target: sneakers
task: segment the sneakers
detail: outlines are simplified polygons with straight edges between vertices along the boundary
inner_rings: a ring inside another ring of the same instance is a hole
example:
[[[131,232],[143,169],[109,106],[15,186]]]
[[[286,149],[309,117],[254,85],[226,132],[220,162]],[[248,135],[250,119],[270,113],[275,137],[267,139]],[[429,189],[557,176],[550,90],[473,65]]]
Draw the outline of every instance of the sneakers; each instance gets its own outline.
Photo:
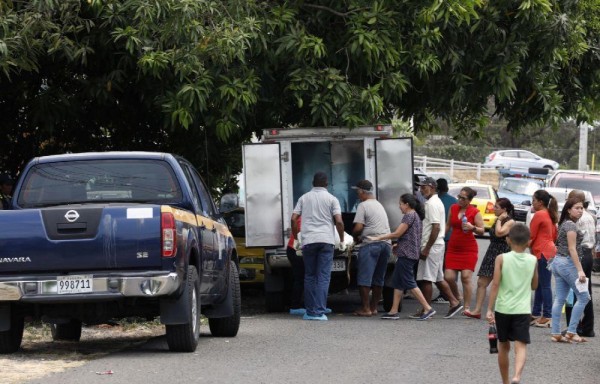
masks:
[[[434,303],[442,303],[449,304],[449,301],[442,296],[440,295],[435,299],[431,301]]]
[[[459,302],[456,306],[450,308],[446,316],[443,317],[446,319],[448,319],[452,317],[460,311],[463,307],[462,303]]]
[[[387,313],[383,315],[382,314],[381,319],[398,320],[400,318],[399,313],[393,313],[395,314]]]
[[[415,313],[410,315],[409,314],[409,318],[414,319],[420,319],[423,314],[423,310],[420,310]]]
[[[416,320],[421,321],[427,320],[433,317],[436,313],[436,312],[432,307],[429,311],[425,312]]]
[[[551,319],[547,318],[543,317],[538,318],[534,325],[535,327],[546,328],[550,328],[551,326]]]
[[[319,316],[314,316],[310,315],[307,313],[306,312],[303,316],[303,319],[306,320],[323,321],[327,321],[328,319],[326,315],[324,314],[323,314]]]
[[[307,313],[305,308],[297,308],[295,309],[290,309],[289,312],[290,315],[295,315],[302,316]],[[326,308],[324,314],[330,314],[333,312],[332,309],[328,308]]]
[[[289,312],[290,315],[296,315],[301,316],[307,313],[305,308],[296,308],[294,309],[290,309]]]

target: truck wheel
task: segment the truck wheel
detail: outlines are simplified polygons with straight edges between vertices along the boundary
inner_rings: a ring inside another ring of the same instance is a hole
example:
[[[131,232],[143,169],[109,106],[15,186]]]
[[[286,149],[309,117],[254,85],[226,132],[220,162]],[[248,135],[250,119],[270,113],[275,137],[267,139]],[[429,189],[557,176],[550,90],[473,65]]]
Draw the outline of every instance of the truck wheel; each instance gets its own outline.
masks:
[[[383,301],[383,306],[385,313],[389,312],[392,306],[393,302],[393,296],[394,290],[392,287],[384,286],[383,289],[382,293]]]
[[[82,324],[80,320],[71,319],[70,323],[60,324],[50,324],[52,339],[55,341],[61,340],[72,341],[79,341],[81,336]]]
[[[11,326],[9,330],[3,331],[0,332],[0,354],[7,354],[16,352],[20,347],[22,339],[24,328],[24,321],[23,317],[18,317],[11,314]]]
[[[198,273],[195,267],[190,265],[187,272],[186,285],[189,313],[188,322],[184,324],[166,325],[166,333],[167,343],[170,351],[179,352],[194,352],[198,344],[200,333],[200,322],[201,316],[200,309],[199,280]]]
[[[265,305],[266,311],[271,313],[276,312],[283,312],[285,306],[284,291],[278,291],[276,292],[265,292]]]
[[[241,296],[239,278],[239,273],[235,263],[231,263],[229,280],[232,285],[232,293],[233,315],[229,317],[221,318],[209,318],[209,327],[212,335],[218,337],[233,337],[237,335],[239,329],[241,313]]]

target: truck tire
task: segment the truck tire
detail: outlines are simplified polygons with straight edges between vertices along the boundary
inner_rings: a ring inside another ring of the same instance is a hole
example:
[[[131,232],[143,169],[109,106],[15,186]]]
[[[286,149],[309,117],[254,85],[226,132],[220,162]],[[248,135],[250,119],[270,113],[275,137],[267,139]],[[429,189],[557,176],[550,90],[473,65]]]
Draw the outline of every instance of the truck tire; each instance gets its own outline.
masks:
[[[265,279],[264,283],[265,297],[265,308],[268,313],[279,312],[283,312],[286,304],[289,297],[289,293],[286,289],[286,279],[291,282],[291,278],[285,271],[277,270],[278,271],[272,270],[269,273],[265,268]]]
[[[275,292],[265,292],[265,305],[266,311],[271,313],[276,312],[283,312],[285,308],[285,300],[283,291],[279,291]]]
[[[24,328],[24,321],[23,317],[11,315],[11,326],[9,330],[5,331],[0,331],[0,354],[7,354],[16,352],[20,347],[22,339]]]
[[[233,337],[237,335],[239,329],[241,314],[241,297],[238,268],[235,263],[231,263],[230,274],[229,272],[230,283],[232,286],[232,293],[233,315],[229,317],[221,318],[209,318],[209,327],[212,335],[216,337]]]
[[[166,325],[166,333],[167,343],[170,351],[179,352],[194,352],[198,344],[200,333],[200,322],[201,318],[200,301],[200,292],[198,272],[194,266],[190,265],[187,272],[186,287],[188,297],[189,315],[188,322],[184,324]]]
[[[382,291],[383,305],[384,310],[386,313],[389,312],[392,307],[394,290],[392,287],[384,286]]]
[[[78,320],[72,319],[69,323],[61,324],[50,324],[52,339],[55,341],[61,340],[70,341],[79,341],[81,337],[82,326],[82,322]]]

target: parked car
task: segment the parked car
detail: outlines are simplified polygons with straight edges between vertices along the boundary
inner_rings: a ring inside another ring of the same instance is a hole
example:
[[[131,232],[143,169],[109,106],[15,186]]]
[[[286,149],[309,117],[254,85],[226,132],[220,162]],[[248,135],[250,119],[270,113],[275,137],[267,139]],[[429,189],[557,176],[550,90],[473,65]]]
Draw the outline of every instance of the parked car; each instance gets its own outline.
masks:
[[[553,160],[543,158],[529,151],[518,149],[520,150],[506,150],[494,151],[485,158],[484,162],[484,166],[498,168],[546,168],[550,170],[555,170],[559,168],[559,164]]]
[[[477,195],[472,200],[471,204],[477,208],[478,208],[483,218],[485,230],[488,231],[495,222],[494,206],[498,197],[496,192],[491,185],[478,183],[466,182],[468,183],[463,183],[449,184],[449,193],[452,197],[458,195],[460,191],[463,187],[469,187],[476,191]]]
[[[566,201],[569,194],[573,189],[573,188],[546,187],[545,189],[550,195],[556,199],[558,207],[559,217],[561,213]],[[587,209],[592,215],[597,216],[597,210],[593,203],[593,197],[591,192],[586,190],[582,190],[585,196],[585,201],[589,203]],[[534,212],[531,212],[531,201],[528,202],[530,208],[527,215],[526,223],[529,225]]]
[[[264,283],[264,248],[258,247],[247,248],[245,245],[245,209],[242,207],[237,207],[222,214],[235,240],[239,261],[239,276],[240,284],[245,285],[255,285]]]
[[[139,152],[97,152],[37,157],[25,166],[15,187],[10,209],[0,211],[0,243],[3,249],[0,264],[0,354],[14,353],[20,348],[25,321],[41,321],[49,323],[53,340],[80,341],[82,325],[102,324],[129,317],[158,318],[165,325],[166,343],[171,351],[192,352],[196,350],[200,337],[201,316],[207,317],[211,335],[219,337],[234,337],[239,332],[241,301],[238,273],[238,257],[233,238],[198,171],[183,158],[167,153]]]
[[[557,187],[575,189],[590,191],[593,196],[593,201],[597,211],[600,206],[600,172],[595,172],[571,170],[561,170],[554,173],[548,181],[548,187]]]
[[[433,178],[436,180],[441,179],[445,179],[447,182],[449,184],[458,182],[458,180],[457,179],[453,179],[448,173],[442,172],[427,172],[428,176]]]
[[[500,181],[499,187],[497,192],[499,197],[508,198],[514,206],[514,219],[525,223],[527,215],[531,208],[531,200],[534,192],[544,187],[543,181],[536,179],[521,178],[513,177],[506,177]],[[529,205],[523,203],[529,201]]]

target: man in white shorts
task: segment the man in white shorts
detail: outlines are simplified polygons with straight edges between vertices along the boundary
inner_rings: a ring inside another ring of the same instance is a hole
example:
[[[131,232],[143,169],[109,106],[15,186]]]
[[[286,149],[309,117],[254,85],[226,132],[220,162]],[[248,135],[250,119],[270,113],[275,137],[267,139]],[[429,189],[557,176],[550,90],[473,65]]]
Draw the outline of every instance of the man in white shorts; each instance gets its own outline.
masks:
[[[450,307],[447,315],[443,318],[450,318],[460,311],[463,307],[462,303],[453,295],[449,286],[444,279],[443,267],[445,246],[444,241],[446,218],[444,206],[436,193],[437,183],[435,179],[428,177],[419,184],[421,193],[427,200],[425,203],[425,218],[423,221],[423,227],[421,245],[421,252],[416,279],[423,294],[428,303],[431,304],[432,298],[432,283],[435,283],[437,287],[448,299],[450,303]],[[421,313],[419,310],[416,314],[409,316],[413,318],[420,317]]]

